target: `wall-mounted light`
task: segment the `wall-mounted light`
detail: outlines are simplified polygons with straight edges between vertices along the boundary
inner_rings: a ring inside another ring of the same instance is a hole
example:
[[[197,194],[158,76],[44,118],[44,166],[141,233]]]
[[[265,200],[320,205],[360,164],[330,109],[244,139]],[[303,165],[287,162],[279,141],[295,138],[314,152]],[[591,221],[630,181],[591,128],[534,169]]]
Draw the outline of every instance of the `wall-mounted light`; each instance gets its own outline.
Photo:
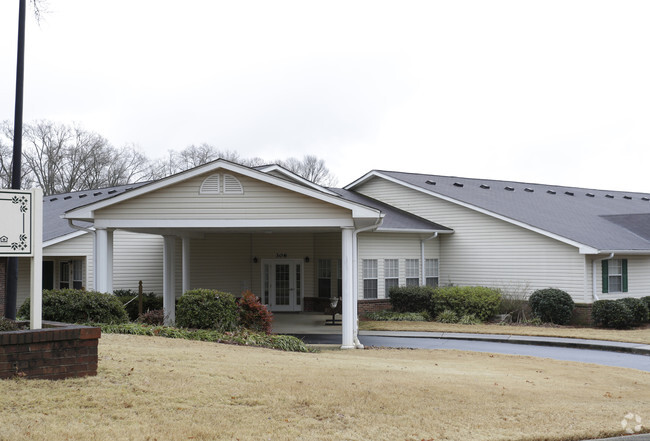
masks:
[[[258,263],[258,259],[257,257],[253,257],[252,261],[254,262],[252,263]]]
[[[305,263],[309,263],[310,261],[310,259],[307,255],[304,259]]]

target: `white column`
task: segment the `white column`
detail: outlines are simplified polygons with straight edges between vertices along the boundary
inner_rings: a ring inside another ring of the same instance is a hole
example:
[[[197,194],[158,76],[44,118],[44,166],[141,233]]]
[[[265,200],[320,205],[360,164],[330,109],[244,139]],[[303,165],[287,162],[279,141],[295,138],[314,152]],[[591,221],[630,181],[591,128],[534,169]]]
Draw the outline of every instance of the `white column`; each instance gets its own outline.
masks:
[[[95,242],[94,246],[95,254],[94,259],[95,265],[94,289],[99,292],[109,293],[112,292],[113,248],[113,232],[102,228],[97,228],[94,237]]]
[[[190,240],[189,236],[185,235],[182,238],[182,294],[189,290],[191,285],[190,280]]]
[[[356,300],[354,297],[354,281],[356,278],[353,272],[354,267],[353,250],[353,229],[345,227],[342,231],[342,298],[342,344],[341,349],[355,349],[354,338],[354,303]]]
[[[42,226],[43,212],[42,205],[43,195],[42,190],[38,189],[32,190],[34,204],[32,232],[32,236],[33,256],[31,261],[30,311],[30,329],[42,329],[42,234],[43,230]]]
[[[163,236],[163,298],[164,320],[164,325],[173,325],[175,322],[175,268],[174,262],[175,258],[175,248],[176,236]]]

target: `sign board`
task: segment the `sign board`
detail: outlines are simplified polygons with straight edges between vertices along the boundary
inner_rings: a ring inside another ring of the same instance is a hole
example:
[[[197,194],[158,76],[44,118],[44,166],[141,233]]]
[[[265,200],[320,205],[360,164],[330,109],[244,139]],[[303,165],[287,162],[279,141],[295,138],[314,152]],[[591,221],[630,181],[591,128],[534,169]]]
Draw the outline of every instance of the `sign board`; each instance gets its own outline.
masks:
[[[0,189],[0,257],[25,257],[30,259],[30,329],[38,329],[42,328],[42,246],[43,194],[41,189],[23,190],[12,190]]]
[[[34,206],[34,192],[27,190],[7,190],[1,189],[0,194],[0,257],[32,257],[34,252],[34,217],[35,213]]]

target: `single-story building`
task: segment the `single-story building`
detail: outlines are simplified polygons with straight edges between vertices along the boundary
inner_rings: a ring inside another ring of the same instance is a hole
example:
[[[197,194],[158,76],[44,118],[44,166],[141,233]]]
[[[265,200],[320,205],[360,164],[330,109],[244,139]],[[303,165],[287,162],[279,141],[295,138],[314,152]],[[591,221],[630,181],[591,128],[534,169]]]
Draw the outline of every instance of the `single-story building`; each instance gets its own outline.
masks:
[[[86,287],[109,293],[115,289],[136,289],[142,279],[145,291],[163,295],[168,322],[174,322],[174,299],[190,288],[213,288],[238,294],[250,288],[273,311],[319,311],[333,297],[343,298],[342,347],[357,347],[355,318],[358,306],[385,302],[391,285],[478,285],[533,290],[552,286],[567,291],[577,303],[627,296],[639,297],[650,294],[650,198],[648,194],[384,171],[372,171],[341,189],[320,187],[276,165],[248,168],[221,159],[160,180],[104,189],[44,197],[44,288]],[[20,265],[18,305],[27,295],[26,283],[28,267]]]

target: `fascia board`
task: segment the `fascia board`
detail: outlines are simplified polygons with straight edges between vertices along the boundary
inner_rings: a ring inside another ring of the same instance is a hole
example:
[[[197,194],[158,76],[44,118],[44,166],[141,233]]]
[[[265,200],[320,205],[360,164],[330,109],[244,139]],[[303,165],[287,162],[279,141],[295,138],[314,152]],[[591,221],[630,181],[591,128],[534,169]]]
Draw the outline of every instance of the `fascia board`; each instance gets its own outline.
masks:
[[[94,211],[127,200],[140,196],[149,192],[156,191],[203,174],[220,169],[224,169],[233,172],[310,197],[351,210],[353,217],[379,217],[380,211],[360,204],[348,201],[338,196],[335,196],[278,178],[263,172],[221,160],[197,167],[143,186],[125,193],[68,211],[62,216],[67,219],[79,219],[90,220],[94,219]]]
[[[374,177],[378,177],[414,190],[467,208],[523,228],[564,243],[578,248],[580,254],[597,254],[598,250],[593,247],[550,232],[511,218],[444,195],[420,187],[392,177],[376,171],[372,171],[367,174],[347,187],[352,188]]]
[[[454,232],[447,230],[425,229],[410,229],[388,228],[378,228],[375,232],[382,233],[405,233],[426,234],[430,234],[434,233],[443,234],[451,234]]]
[[[99,219],[95,221],[95,227],[100,228],[173,228],[177,229],[188,228],[290,228],[305,227],[309,228],[330,227],[346,228],[355,227],[352,218],[341,218],[339,219],[190,219]]]
[[[43,242],[42,246],[44,248],[63,242],[88,233],[89,232],[83,231],[75,231],[75,232],[60,236],[50,240]]]
[[[616,255],[650,255],[650,250],[598,250],[597,254],[609,254],[613,253]]]

